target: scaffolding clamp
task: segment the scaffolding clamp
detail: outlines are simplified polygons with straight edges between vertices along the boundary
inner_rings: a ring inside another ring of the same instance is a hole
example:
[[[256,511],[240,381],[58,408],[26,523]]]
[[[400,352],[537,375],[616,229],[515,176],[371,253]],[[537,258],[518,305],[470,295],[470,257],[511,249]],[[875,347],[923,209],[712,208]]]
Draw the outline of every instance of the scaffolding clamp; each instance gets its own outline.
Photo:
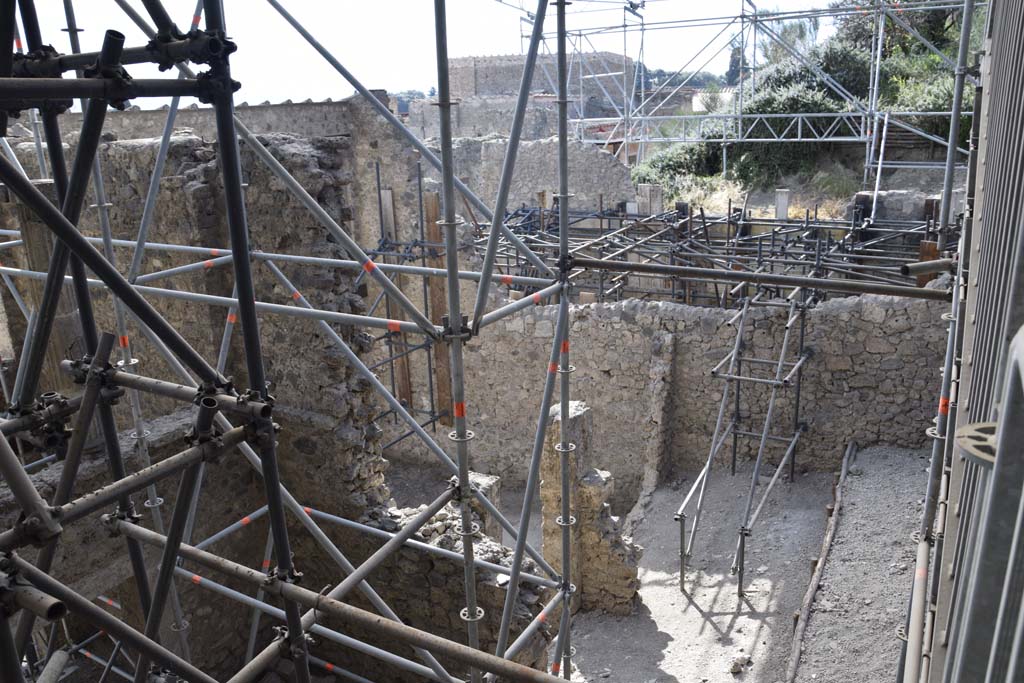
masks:
[[[464,498],[464,493],[466,493],[463,489],[458,476],[456,475],[450,478],[448,482],[448,487],[453,490],[453,494],[451,498],[451,502],[461,502]],[[472,485],[467,481],[467,485],[469,488],[469,494],[470,492],[469,500],[472,500]]]
[[[200,72],[196,78],[196,83],[199,87],[199,91],[196,96],[201,103],[209,104],[213,104],[217,98],[228,96],[239,90],[241,86],[239,82],[226,77],[219,76],[210,72]]]
[[[468,324],[468,316],[461,316],[461,324],[458,330],[453,329],[451,325],[449,316],[445,315],[442,319],[442,326],[441,339],[448,342],[454,339],[458,339],[465,342],[472,338],[473,334],[472,330]]]
[[[44,392],[39,398],[30,413],[41,418],[39,422],[29,429],[27,435],[24,431],[20,434],[22,439],[43,451],[53,451],[57,456],[57,461],[62,461],[66,455],[67,444],[71,435],[71,431],[68,427],[72,414],[68,412],[69,402],[65,396],[56,392]]]
[[[480,531],[480,525],[476,522],[471,522],[468,530],[467,531],[460,520],[453,528],[454,528],[455,533],[464,538],[467,537],[472,537],[478,535]]]
[[[119,523],[124,522],[138,525],[141,521],[141,516],[135,512],[134,507],[129,504],[129,508],[123,509],[119,504],[114,512],[101,515],[100,520],[102,525],[106,527],[109,533],[110,537],[117,537],[121,535]]]
[[[567,276],[570,271],[575,267],[575,256],[571,253],[558,257],[557,263],[558,269],[563,278]]]
[[[148,43],[146,47],[161,72],[172,68],[178,63],[186,60],[195,63],[208,64],[236,51],[238,47],[233,41],[226,39],[222,32],[203,31],[197,28],[191,30],[186,34],[175,36],[160,34]]]
[[[265,586],[270,586],[277,581],[281,581],[288,584],[297,585],[301,584],[304,574],[296,570],[293,565],[288,571],[282,574],[279,567],[272,567],[268,569],[264,583]]]

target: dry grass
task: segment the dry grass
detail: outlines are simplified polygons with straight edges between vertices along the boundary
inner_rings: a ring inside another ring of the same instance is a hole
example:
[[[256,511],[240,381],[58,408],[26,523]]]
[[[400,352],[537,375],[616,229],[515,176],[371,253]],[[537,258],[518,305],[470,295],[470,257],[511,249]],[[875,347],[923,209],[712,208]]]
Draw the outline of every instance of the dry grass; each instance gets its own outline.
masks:
[[[802,218],[807,214],[816,215],[822,218],[842,219],[846,218],[846,209],[854,194],[860,190],[860,179],[855,172],[834,163],[829,167],[818,171],[811,176],[791,176],[780,179],[777,187],[790,189],[789,217],[795,219]],[[695,210],[702,206],[707,213],[725,214],[731,204],[735,208],[745,203],[751,216],[757,218],[767,218],[775,216],[775,193],[774,189],[762,190],[747,190],[737,181],[716,177],[689,177],[680,182],[679,199],[688,201]]]

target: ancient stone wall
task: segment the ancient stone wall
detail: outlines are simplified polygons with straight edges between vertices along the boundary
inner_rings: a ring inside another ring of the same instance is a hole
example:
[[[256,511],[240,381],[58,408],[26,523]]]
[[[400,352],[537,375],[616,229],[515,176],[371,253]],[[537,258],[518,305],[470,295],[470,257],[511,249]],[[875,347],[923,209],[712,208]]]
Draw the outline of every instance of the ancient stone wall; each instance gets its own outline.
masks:
[[[387,509],[389,495],[378,433],[370,421],[381,408],[371,390],[311,320],[267,314],[259,318],[267,373],[274,396],[282,479],[303,505],[397,529],[407,517]],[[147,250],[142,274],[193,263],[204,264],[198,271],[149,284],[204,294],[231,296],[230,265],[209,265],[229,245],[215,144],[192,135],[174,136],[149,240],[206,247],[200,254]],[[317,201],[346,229],[354,230],[355,202],[370,201],[376,212],[376,192],[354,182],[358,164],[371,164],[359,154],[380,154],[388,159],[395,150],[362,139],[360,149],[346,136],[310,139],[268,134],[262,141]],[[458,561],[405,552],[382,568],[374,581],[385,600],[414,624],[461,640],[465,625],[460,621],[462,568]],[[246,201],[253,249],[334,258],[346,258],[340,246],[243,146]],[[106,595],[116,600],[133,626],[142,627],[121,539],[110,539],[94,518],[68,527],[56,574],[89,596]],[[180,586],[195,664],[222,680],[242,664],[251,610],[186,583]],[[150,139],[104,143],[100,153],[115,239],[135,240],[157,141]],[[264,505],[262,479],[234,452],[208,467],[193,540],[199,541]],[[283,263],[280,267],[315,307],[356,314],[366,310],[349,271]],[[229,309],[145,295],[205,358],[216,360]],[[170,417],[159,417],[180,406],[147,396],[142,404],[153,443],[151,458],[158,460],[183,448],[182,435],[193,415],[187,406]],[[267,532],[265,517],[254,521],[215,547],[216,551],[249,566],[261,567]],[[292,537],[300,568],[320,586],[337,580],[341,574],[292,518]],[[133,323],[128,334],[142,374],[173,380],[178,378]],[[488,616],[483,625],[485,643],[493,639],[504,600],[504,585],[494,576],[481,573],[479,591]],[[288,304],[293,298],[255,258],[257,300]],[[248,386],[237,325],[227,348],[225,371],[242,390]],[[332,533],[354,562],[364,560],[380,542],[354,534]],[[104,460],[87,461],[80,481],[79,494],[109,481]],[[115,331],[110,296],[96,289],[95,306],[100,330]],[[370,349],[369,337],[348,327],[334,327],[360,355]],[[166,518],[175,503],[176,479],[158,484]],[[36,475],[47,497],[62,468],[59,464]],[[507,563],[507,550],[481,538],[484,556]],[[143,465],[130,437],[123,441],[129,472]],[[546,635],[524,651],[523,661],[541,663]],[[522,592],[522,619],[539,609],[537,596]],[[89,235],[98,235],[95,208],[84,217],[80,228]],[[0,494],[0,515],[9,523],[16,513],[9,497]],[[432,542],[454,544],[457,534],[439,528]],[[34,151],[24,142],[18,151],[31,173]],[[123,271],[133,252],[119,246],[115,253]],[[262,620],[261,645],[271,637],[270,619]],[[4,313],[20,316],[5,291]],[[128,428],[127,413],[119,406],[120,426]],[[387,680],[414,680],[388,670]],[[226,581],[229,587],[249,593],[250,587]],[[363,663],[375,677],[385,671]],[[14,347],[20,352],[24,339],[14,338]],[[85,626],[76,627],[76,635],[87,635]],[[200,570],[203,579],[221,579]]]
[[[542,509],[542,549],[545,557],[557,571],[563,572],[562,556],[563,526],[572,526],[570,541],[570,581],[576,587],[571,602],[571,609],[599,610],[620,615],[631,614],[639,602],[638,568],[643,549],[623,533],[620,517],[612,514],[609,501],[615,486],[614,478],[606,471],[592,468],[594,414],[582,401],[571,401],[565,429],[566,440],[570,445],[565,454],[571,516],[563,520],[561,431],[563,426],[560,405],[552,406],[541,462],[540,496]]]
[[[476,137],[494,134],[508,135],[512,122],[517,98],[513,95],[497,95],[482,97],[465,97],[452,110],[453,136],[458,137]],[[532,140],[545,138],[557,135],[557,106],[552,96],[533,95],[528,102],[521,139]],[[440,136],[437,107],[429,100],[415,100],[410,102],[407,124],[421,140]]]
[[[733,312],[668,303],[630,301],[613,304],[588,304],[571,308],[572,399],[585,401],[596,415],[592,466],[609,471],[615,480],[612,511],[622,514],[659,481],[678,471],[699,469],[707,455],[724,383],[708,373],[731,349],[736,331],[724,324]],[[927,442],[925,431],[934,409],[945,336],[944,304],[870,295],[828,300],[807,313],[806,344],[813,354],[804,367],[801,416],[808,426],[797,451],[798,467],[827,470],[838,465],[847,441],[854,438],[863,446],[879,443],[918,448]],[[529,457],[557,312],[555,306],[540,306],[486,328],[466,346],[467,414],[477,437],[473,444],[473,468],[502,476],[507,486],[522,478]],[[753,311],[747,354],[766,359],[776,355],[786,314],[775,309]],[[748,430],[759,431],[764,418],[765,392],[745,386],[740,399]],[[775,418],[776,434],[792,434],[792,392],[781,392]],[[412,450],[401,458],[425,457]]]
[[[514,95],[518,92],[522,77],[525,55],[497,55],[456,58],[449,61],[452,96],[456,98],[466,98],[474,96]],[[605,92],[621,99],[624,71],[627,87],[635,72],[636,65],[633,59],[622,55],[608,52],[594,52],[585,54],[584,79],[580,79],[576,72],[569,77],[570,99],[580,99],[581,86],[584,98],[605,99]],[[542,54],[538,57],[530,92],[556,93],[557,56],[553,54]]]
[[[236,105],[236,114],[253,133],[285,133],[303,136],[325,136],[344,135],[350,132],[347,120],[349,105],[347,100],[293,103],[289,101],[273,104],[249,105],[243,101]],[[119,139],[153,138],[162,136],[168,110],[167,106],[157,109],[131,109],[124,111],[109,110],[105,122],[105,132],[114,134]],[[196,135],[211,140],[216,139],[216,127],[211,107],[191,105],[178,110],[174,124],[176,128],[189,129]],[[66,131],[80,131],[82,119],[81,112],[69,112],[61,116],[62,129]]]
[[[636,192],[630,177],[629,169],[611,154],[589,144],[570,141],[569,150],[570,185],[574,193],[569,203],[572,209],[596,210],[600,206],[611,208],[621,201],[634,201]],[[557,191],[557,138],[547,138],[542,140],[528,140],[521,143],[510,191],[508,206],[510,210],[523,205],[538,206],[537,192],[546,192],[550,199]],[[453,151],[457,173],[488,205],[495,200],[508,138],[492,135],[480,138],[461,138],[454,141]],[[429,177],[438,177],[431,167]]]

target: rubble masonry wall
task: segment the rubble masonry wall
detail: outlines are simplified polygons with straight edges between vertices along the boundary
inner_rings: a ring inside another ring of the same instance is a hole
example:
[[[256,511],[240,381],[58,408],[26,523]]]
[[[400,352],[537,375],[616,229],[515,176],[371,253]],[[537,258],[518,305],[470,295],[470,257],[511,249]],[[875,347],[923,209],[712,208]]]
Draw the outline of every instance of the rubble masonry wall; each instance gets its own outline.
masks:
[[[275,420],[282,425],[278,450],[282,480],[303,505],[396,530],[405,518],[386,509],[389,496],[378,434],[367,426],[380,407],[369,384],[358,376],[311,320],[261,314],[260,325],[267,373],[276,399]],[[174,136],[149,240],[227,249],[228,241],[215,143],[190,135]],[[458,613],[462,606],[461,563],[412,551],[375,572],[374,585],[399,614],[416,625],[459,640],[465,635]],[[340,247],[243,146],[247,208],[253,249],[345,259]],[[344,137],[307,139],[271,134],[262,139],[269,149],[335,219],[350,231],[363,188],[354,179],[363,147]],[[130,623],[142,627],[121,539],[110,539],[95,517],[68,527],[55,574],[91,598],[104,594],[120,602]],[[180,587],[195,663],[221,680],[241,665],[247,639],[250,610],[184,582]],[[158,142],[152,139],[104,143],[100,151],[115,238],[134,240]],[[262,480],[236,452],[209,466],[193,540],[201,540],[264,505]],[[215,360],[228,309],[147,295],[151,302],[207,360]],[[349,272],[283,263],[281,267],[315,307],[356,314],[366,309]],[[183,431],[191,419],[191,409],[146,396],[143,406],[154,441],[151,457],[156,461],[183,449]],[[301,569],[317,587],[336,582],[342,573],[291,517],[293,547]],[[214,550],[249,566],[260,567],[267,534],[266,519],[256,520],[218,545]],[[231,296],[230,265],[208,268],[152,284],[219,296]],[[176,381],[177,377],[132,324],[128,334],[142,374]],[[362,657],[352,657],[321,643],[313,651],[377,679],[414,680]],[[495,576],[481,573],[478,587],[488,615],[481,627],[485,634],[496,631],[505,592]],[[143,273],[201,261],[215,254],[181,254],[153,250],[145,255]],[[381,544],[379,539],[331,530],[351,561],[358,564]],[[292,298],[263,266],[254,265],[257,299],[287,304]],[[226,372],[241,390],[248,387],[237,325],[227,359]],[[85,464],[78,494],[109,481],[105,460],[95,458]],[[94,301],[100,331],[115,331],[110,297],[96,289]],[[368,336],[338,325],[334,327],[360,355],[370,350]],[[158,484],[166,520],[173,506],[177,481],[172,478]],[[62,468],[58,463],[35,476],[47,497]],[[129,472],[143,466],[130,437],[123,444]],[[4,490],[0,494],[0,517],[8,523],[17,515],[13,503]],[[539,609],[539,599],[524,591],[521,616],[527,619]],[[527,663],[540,663],[545,633],[523,655]],[[80,229],[97,236],[95,211],[88,211]],[[35,151],[23,143],[18,151],[30,173]],[[262,620],[261,646],[271,637],[270,619]],[[117,407],[120,428],[130,431],[125,407]],[[488,558],[501,562],[508,551],[495,545]],[[118,248],[117,261],[125,269],[132,252]],[[5,291],[4,310],[11,317],[19,315]],[[13,249],[6,262],[25,266]],[[452,542],[453,532],[435,537],[437,543]],[[248,587],[227,582],[229,587],[248,592]],[[15,337],[14,346],[20,353],[23,340]]]
[[[732,348],[736,331],[724,324],[733,312],[669,303],[628,302],[576,305],[571,308],[572,399],[585,402],[595,412],[592,466],[609,471],[615,479],[613,510],[622,514],[661,479],[704,465],[724,383],[708,373]],[[919,448],[927,442],[926,430],[935,408],[946,325],[940,319],[946,304],[872,295],[832,299],[816,306],[807,315],[806,346],[814,353],[804,366],[800,414],[807,427],[797,451],[798,466],[818,470],[836,468],[850,438],[865,446],[877,443]],[[466,346],[467,413],[475,433],[473,469],[502,476],[507,487],[522,479],[530,453],[557,310],[555,306],[540,306],[494,324]],[[751,313],[748,356],[771,359],[783,334],[785,312],[761,308]],[[746,384],[740,398],[747,430],[761,432],[766,394]],[[776,411],[776,435],[792,434],[792,390],[781,390]],[[412,450],[401,457],[420,457]],[[773,447],[770,459],[782,455]]]

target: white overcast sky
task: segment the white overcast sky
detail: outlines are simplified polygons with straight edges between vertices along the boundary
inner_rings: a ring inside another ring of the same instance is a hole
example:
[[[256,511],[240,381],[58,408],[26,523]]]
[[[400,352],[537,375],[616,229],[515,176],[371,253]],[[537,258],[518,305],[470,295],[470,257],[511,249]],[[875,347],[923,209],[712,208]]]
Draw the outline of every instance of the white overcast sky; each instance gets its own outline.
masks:
[[[432,0],[279,0],[294,16],[369,88],[428,90],[436,81],[433,4]],[[240,47],[232,59],[233,76],[243,85],[235,100],[250,102],[340,98],[352,95],[352,88],[263,0],[225,0],[228,33]],[[520,53],[525,48],[521,33],[530,31],[520,7],[535,9],[537,0],[447,0],[450,57]],[[645,31],[645,62],[650,68],[678,69],[721,30],[721,26]],[[144,37],[111,0],[77,0],[76,11],[84,51],[98,50],[104,30],[112,27],[126,34],[128,46],[145,44]],[[643,14],[649,26],[666,21],[738,14],[742,0],[711,2],[699,0],[647,0]],[[568,7],[569,28],[623,25],[622,1],[616,0],[578,0]],[[69,51],[62,3],[55,0],[36,0],[45,39],[60,51]],[[180,28],[187,28],[197,0],[163,0]],[[827,0],[774,0],[769,4],[758,3],[760,8],[788,10],[825,6]],[[591,38],[592,48],[623,52],[622,29]],[[731,28],[694,60],[691,69],[700,66],[726,43]],[[626,53],[637,57],[641,33],[633,31],[626,35]],[[705,67],[719,74],[727,69],[727,49]],[[158,73],[136,65],[129,70],[135,77],[155,77]],[[555,30],[554,6],[550,8],[545,30]],[[155,103],[134,102],[146,109]],[[141,13],[141,2],[130,0]],[[630,15],[631,25],[640,21]]]

